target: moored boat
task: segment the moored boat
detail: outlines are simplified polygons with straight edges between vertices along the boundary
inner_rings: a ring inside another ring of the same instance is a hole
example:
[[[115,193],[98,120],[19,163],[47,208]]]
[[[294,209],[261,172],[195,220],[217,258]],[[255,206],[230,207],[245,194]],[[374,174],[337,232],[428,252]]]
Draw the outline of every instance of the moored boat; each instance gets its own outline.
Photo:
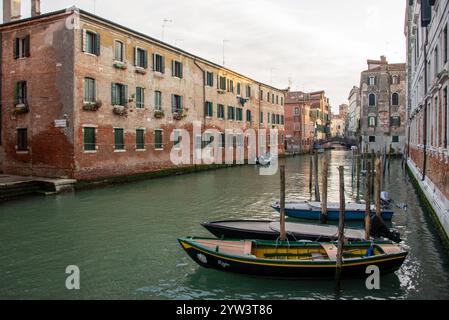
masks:
[[[330,278],[335,276],[336,266],[337,248],[335,243],[303,242],[282,242],[257,240],[225,240],[202,238],[181,238],[177,240],[190,257],[201,266],[218,270],[251,275],[274,277],[313,278]],[[343,247],[343,256],[342,277],[366,277],[366,268],[373,265],[377,266],[381,274],[391,273],[399,269],[408,254],[397,245],[393,244],[375,244],[365,242],[349,243]]]
[[[319,220],[321,212],[321,202],[314,202],[304,201],[302,202],[286,202],[285,207],[285,214],[290,217],[311,220]],[[345,206],[345,220],[350,221],[363,221],[365,218],[365,204],[351,203],[347,203]],[[328,203],[328,221],[339,221],[340,204],[338,203]],[[381,214],[383,219],[388,221],[392,219],[394,212],[391,210],[381,209]],[[271,205],[275,210],[280,211],[280,207],[279,202]],[[373,204],[371,207],[371,214],[375,214],[376,209]]]
[[[218,238],[237,239],[277,240],[280,235],[280,223],[275,221],[253,220],[229,220],[227,221],[215,221],[202,223],[202,226]],[[338,238],[338,230],[337,226],[329,225],[318,225],[299,223],[295,223],[287,222],[285,225],[286,233],[288,240],[293,241],[307,240],[310,241],[336,241]],[[391,231],[384,225],[379,226],[378,222],[373,216],[371,224],[371,236],[374,238],[386,238],[395,242],[401,242],[400,236],[396,231]],[[349,241],[364,241],[365,235],[365,229],[345,228],[345,238]]]

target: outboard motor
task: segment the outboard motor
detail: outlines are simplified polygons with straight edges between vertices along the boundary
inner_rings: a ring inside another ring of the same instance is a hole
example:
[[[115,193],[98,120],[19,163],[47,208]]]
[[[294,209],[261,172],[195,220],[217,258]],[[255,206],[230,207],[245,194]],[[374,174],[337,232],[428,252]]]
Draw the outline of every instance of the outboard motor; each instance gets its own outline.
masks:
[[[391,203],[392,202],[390,193],[385,191],[382,191],[381,194],[381,204],[383,208],[389,208],[389,207]]]
[[[392,230],[390,230],[380,218],[375,215],[374,214],[371,218],[371,228],[370,233],[372,237],[377,238],[386,238],[396,243],[400,243],[402,241],[399,232]]]

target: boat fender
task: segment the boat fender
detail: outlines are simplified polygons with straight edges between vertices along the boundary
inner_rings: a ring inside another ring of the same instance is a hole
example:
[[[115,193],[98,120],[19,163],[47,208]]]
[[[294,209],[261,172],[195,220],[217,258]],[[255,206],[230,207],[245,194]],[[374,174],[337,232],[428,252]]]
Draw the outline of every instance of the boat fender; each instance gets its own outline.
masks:
[[[367,254],[366,252],[365,257],[370,257],[374,256],[374,247],[372,243],[368,249],[367,250]]]

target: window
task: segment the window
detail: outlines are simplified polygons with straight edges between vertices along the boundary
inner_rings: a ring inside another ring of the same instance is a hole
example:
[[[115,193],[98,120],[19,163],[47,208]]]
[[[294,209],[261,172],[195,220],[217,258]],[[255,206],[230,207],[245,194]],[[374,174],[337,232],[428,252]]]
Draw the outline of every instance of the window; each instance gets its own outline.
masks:
[[[295,115],[300,115],[300,109],[299,108],[295,108]]]
[[[395,143],[399,143],[399,136],[393,136],[392,138],[392,142]]]
[[[262,125],[264,121],[263,117],[264,119],[264,115],[263,112],[260,112],[260,122]]]
[[[219,89],[223,91],[226,91],[226,77],[219,77]]]
[[[243,121],[243,109],[241,108],[236,108],[236,120],[239,121]]]
[[[219,149],[220,148],[224,148],[225,146],[225,137],[226,137],[225,133],[220,133]]]
[[[159,110],[159,112],[162,108],[162,95],[160,91],[155,91],[155,102],[154,100],[155,105],[154,106],[155,110]]]
[[[393,93],[392,96],[392,105],[394,106],[398,106],[399,104],[399,94],[397,93]]]
[[[371,127],[376,127],[377,123],[377,118],[375,117],[368,117],[368,126]]]
[[[399,84],[399,77],[396,75],[395,74],[392,78],[392,84],[396,85]]]
[[[158,54],[153,54],[153,71],[159,72],[161,73],[165,73],[165,58],[162,56]]]
[[[376,98],[375,94],[371,93],[370,95],[369,93],[369,106],[371,107],[376,106]]]
[[[270,121],[270,113],[267,113],[267,122],[269,125]]]
[[[124,46],[123,42],[116,40],[115,42],[114,59],[116,61],[124,62]]]
[[[30,37],[28,34],[26,37],[20,38],[15,38],[14,45],[14,58],[16,59],[28,57],[30,56]]]
[[[448,115],[449,117],[448,110],[448,89],[446,86],[443,91],[443,108],[444,112],[443,117],[443,126],[444,134],[443,132],[444,138],[444,142],[443,140],[444,148],[446,148],[447,150],[448,144],[448,133],[449,125],[448,127],[449,122]]]
[[[156,129],[154,132],[154,143],[155,149],[159,149],[159,150],[163,149],[163,141],[162,130],[160,129]]]
[[[251,87],[252,86],[248,85],[246,87],[246,97],[249,98],[251,97]]]
[[[369,142],[375,142],[376,140],[375,136],[369,136]]]
[[[112,105],[117,105],[126,106],[128,102],[128,86],[126,85],[121,84],[117,83],[113,83],[112,86]]]
[[[218,104],[217,107],[217,115],[219,119],[223,119],[225,118],[225,114],[224,105],[220,104]]]
[[[275,96],[273,93],[271,96],[272,101],[271,101],[274,105],[275,100]]]
[[[206,86],[208,86],[213,87],[214,85],[214,76],[213,72],[206,72]]]
[[[211,102],[205,102],[205,108],[204,113],[205,111],[205,116],[209,117],[213,117],[213,103]]]
[[[374,76],[369,76],[368,81],[368,85],[372,86],[376,85],[376,77]]]
[[[276,115],[276,124],[280,124],[280,115]]]
[[[95,151],[96,149],[96,129],[92,127],[84,127],[83,130],[83,134],[84,138],[83,142],[85,151]]]
[[[28,144],[27,129],[25,128],[19,128],[21,129],[17,129],[17,151],[28,151]]]
[[[247,110],[246,113],[246,120],[247,122],[251,122],[252,121],[252,117],[251,110]]]
[[[263,94],[264,94],[263,90],[260,90],[260,100],[263,100]]]
[[[117,150],[124,150],[124,129],[120,128],[114,128],[114,149]]]
[[[281,124],[282,125],[284,125],[284,116],[282,115],[280,116]]]
[[[96,87],[95,80],[91,78],[85,78],[84,81],[84,101],[86,102],[90,102],[92,103],[96,101]]]
[[[139,150],[145,150],[145,129],[136,129],[136,149]]]
[[[179,78],[183,78],[183,64],[181,62],[173,60],[172,63],[172,76]]]
[[[241,94],[241,84],[239,83],[237,83],[237,95],[240,96]]]
[[[276,124],[276,115],[274,114],[272,114],[272,124]]]
[[[141,68],[147,69],[148,67],[148,51],[141,48],[137,48],[136,46],[134,54],[135,56],[135,66]]]
[[[231,93],[235,92],[234,91],[234,84],[232,80],[228,79],[227,82],[227,91]]]
[[[276,95],[276,104],[279,104],[279,97],[280,96]]]
[[[283,107],[284,103],[284,97],[281,97],[281,104]]]
[[[390,117],[390,126],[396,127],[400,127],[401,123],[401,118],[398,116],[392,116],[394,117]]]
[[[174,130],[174,147],[175,149],[179,149],[180,147],[181,139],[181,135],[179,130]]]
[[[145,96],[144,92],[145,92],[144,88],[140,87],[137,87],[136,90],[136,108],[144,108],[145,101],[144,96]]]
[[[183,109],[183,107],[182,96],[174,94],[172,94],[172,112],[175,113],[181,112]]]
[[[18,81],[16,85],[15,100],[15,104],[18,105],[23,104],[23,105],[27,103],[27,82],[25,81]]]
[[[235,108],[231,106],[228,106],[228,120],[235,120]]]
[[[271,93],[267,92],[267,101],[270,102],[270,94]]]
[[[95,55],[99,56],[100,54],[100,35],[91,31],[83,30],[83,45],[82,47],[84,52]]]
[[[434,75],[437,76],[439,72],[439,55],[438,46],[436,46],[434,53]]]

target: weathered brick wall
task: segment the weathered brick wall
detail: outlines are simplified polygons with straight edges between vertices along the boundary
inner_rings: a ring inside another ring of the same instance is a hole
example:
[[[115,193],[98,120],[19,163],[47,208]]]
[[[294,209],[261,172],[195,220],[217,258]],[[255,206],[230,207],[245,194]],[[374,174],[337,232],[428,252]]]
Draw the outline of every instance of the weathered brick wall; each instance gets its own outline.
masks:
[[[2,59],[3,77],[2,81],[3,113],[3,145],[5,152],[3,168],[5,173],[13,174],[55,177],[71,177],[73,173],[73,89],[73,31],[67,28],[65,16],[61,18],[53,17],[51,21],[31,22],[2,29]],[[27,96],[29,109],[29,113],[14,115],[14,92],[17,81],[27,81]],[[13,50],[14,38],[30,35],[30,57],[18,59],[14,59]],[[17,139],[16,128],[28,128],[28,144],[29,148],[27,152],[20,152],[16,151]],[[66,119],[69,124],[67,128],[55,128],[54,121],[57,119]]]

